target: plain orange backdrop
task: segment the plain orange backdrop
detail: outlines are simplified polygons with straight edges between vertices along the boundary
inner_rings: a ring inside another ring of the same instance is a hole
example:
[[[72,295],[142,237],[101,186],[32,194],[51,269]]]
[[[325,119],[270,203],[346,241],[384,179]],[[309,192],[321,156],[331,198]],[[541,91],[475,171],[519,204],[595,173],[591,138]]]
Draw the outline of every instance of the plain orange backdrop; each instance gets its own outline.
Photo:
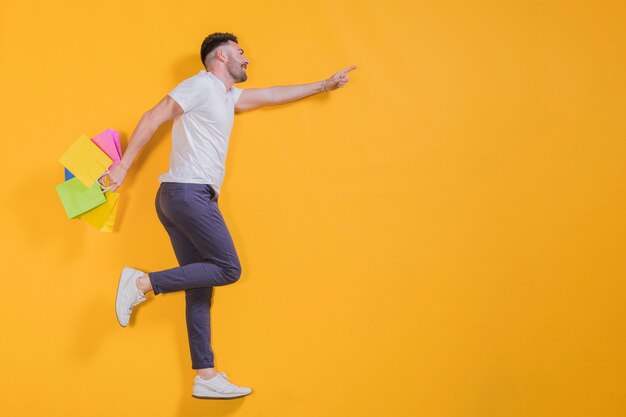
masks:
[[[265,2],[137,1],[3,1],[0,5],[0,90],[2,94],[2,191],[3,273],[0,413],[4,416],[68,416],[475,417],[620,417],[626,414],[625,237],[626,155],[624,113],[626,101],[626,9],[623,2],[496,1],[490,2],[354,1]],[[57,157],[81,134],[92,136],[106,128],[118,129],[125,144],[141,116],[177,84],[202,69],[198,55],[203,37],[214,31],[234,31],[250,60],[248,88],[318,81],[349,65],[358,65],[345,89],[292,104],[236,115],[220,204],[241,258],[244,274],[237,285],[217,289],[213,309],[214,344],[218,368],[256,391],[250,398],[228,402],[194,401],[182,294],[160,295],[139,309],[129,328],[120,329],[113,314],[118,272],[125,264],[153,271],[175,266],[174,254],[153,209],[158,175],[167,169],[171,124],[160,128],[139,159],[122,191],[116,232],[107,235],[66,217],[53,187],[64,177]]]

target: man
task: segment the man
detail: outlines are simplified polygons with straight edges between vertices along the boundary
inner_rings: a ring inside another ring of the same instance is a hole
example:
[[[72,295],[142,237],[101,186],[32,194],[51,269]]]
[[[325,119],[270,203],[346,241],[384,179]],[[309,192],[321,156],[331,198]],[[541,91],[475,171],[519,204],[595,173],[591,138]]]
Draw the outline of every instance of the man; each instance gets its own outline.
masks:
[[[167,231],[180,267],[148,273],[131,268],[124,268],[119,281],[116,302],[116,315],[121,326],[127,326],[133,308],[146,299],[145,295],[152,291],[157,294],[184,290],[186,294],[186,320],[193,368],[197,371],[192,395],[197,398],[236,398],[252,393],[250,388],[236,386],[228,381],[225,374],[216,372],[211,344],[211,334],[209,313],[213,287],[235,283],[242,273],[239,260],[231,237],[218,206],[218,200],[224,175],[227,149],[235,112],[248,111],[264,106],[288,103],[317,93],[331,91],[345,86],[349,79],[347,73],[357,67],[347,68],[320,82],[300,85],[240,90],[232,84],[246,81],[248,61],[235,36],[229,33],[213,33],[204,40],[201,47],[201,57],[205,70],[183,81],[153,108],[144,114],[132,135],[122,161],[108,174],[113,192],[120,187],[138,153],[161,124],[173,119],[172,139],[173,143],[169,171],[159,177],[160,185],[156,198],[156,209],[159,219]]]

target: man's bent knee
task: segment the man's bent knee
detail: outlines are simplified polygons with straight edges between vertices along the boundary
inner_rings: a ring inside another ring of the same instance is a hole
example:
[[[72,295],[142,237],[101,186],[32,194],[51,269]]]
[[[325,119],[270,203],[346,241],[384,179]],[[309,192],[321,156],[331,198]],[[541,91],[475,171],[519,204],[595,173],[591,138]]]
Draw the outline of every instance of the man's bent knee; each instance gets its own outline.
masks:
[[[240,265],[237,264],[232,266],[225,269],[224,270],[224,275],[226,278],[229,284],[231,284],[237,282],[241,276],[241,269]]]

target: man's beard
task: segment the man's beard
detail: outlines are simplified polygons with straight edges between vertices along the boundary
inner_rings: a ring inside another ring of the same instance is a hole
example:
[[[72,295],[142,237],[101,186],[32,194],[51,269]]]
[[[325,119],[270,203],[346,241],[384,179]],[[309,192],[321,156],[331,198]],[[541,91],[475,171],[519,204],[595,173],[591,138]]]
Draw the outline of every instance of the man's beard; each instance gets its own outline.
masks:
[[[232,61],[227,65],[227,69],[232,78],[234,79],[236,83],[243,82],[247,80],[247,75],[239,63]]]

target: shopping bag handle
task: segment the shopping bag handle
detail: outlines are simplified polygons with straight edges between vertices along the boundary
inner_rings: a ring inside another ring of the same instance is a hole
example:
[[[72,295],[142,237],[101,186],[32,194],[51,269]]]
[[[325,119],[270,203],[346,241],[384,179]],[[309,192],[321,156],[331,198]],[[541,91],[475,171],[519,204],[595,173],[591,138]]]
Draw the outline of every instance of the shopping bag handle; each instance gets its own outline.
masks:
[[[108,169],[98,178],[97,182],[100,187],[104,193],[105,192],[109,191],[114,187],[112,186],[107,186],[107,185],[102,183],[101,181],[106,177],[107,177],[110,172]]]

